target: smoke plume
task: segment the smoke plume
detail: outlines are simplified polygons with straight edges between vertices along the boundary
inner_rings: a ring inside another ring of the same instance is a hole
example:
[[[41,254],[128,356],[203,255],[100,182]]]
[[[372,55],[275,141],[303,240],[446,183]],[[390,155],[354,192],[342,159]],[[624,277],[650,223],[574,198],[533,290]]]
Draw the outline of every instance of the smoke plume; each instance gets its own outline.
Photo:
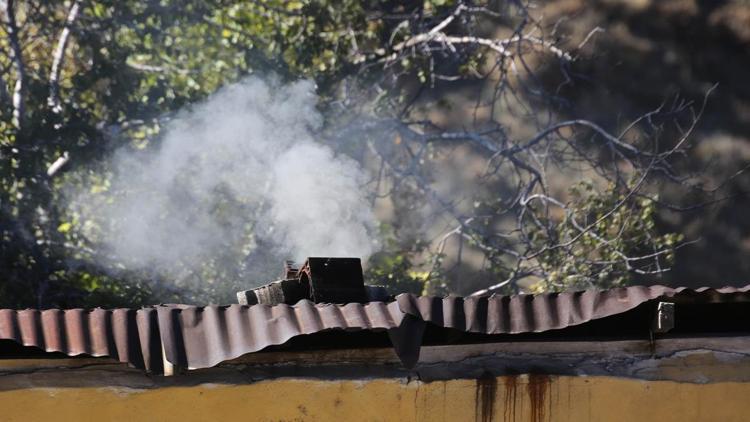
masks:
[[[166,274],[195,270],[205,265],[272,266],[275,271],[280,268],[279,258],[286,257],[299,260],[307,256],[355,256],[366,258],[376,246],[372,234],[376,223],[362,189],[365,175],[356,162],[339,154],[314,139],[314,132],[321,127],[322,119],[316,108],[314,84],[306,80],[286,85],[251,77],[242,82],[223,88],[202,103],[180,113],[168,126],[157,149],[147,152],[124,149],[116,153],[110,166],[113,170],[108,200],[96,213],[101,233],[99,240],[117,261],[134,268],[148,268]],[[265,268],[246,268],[249,275],[265,273]],[[91,193],[75,196],[78,202],[91,199]]]

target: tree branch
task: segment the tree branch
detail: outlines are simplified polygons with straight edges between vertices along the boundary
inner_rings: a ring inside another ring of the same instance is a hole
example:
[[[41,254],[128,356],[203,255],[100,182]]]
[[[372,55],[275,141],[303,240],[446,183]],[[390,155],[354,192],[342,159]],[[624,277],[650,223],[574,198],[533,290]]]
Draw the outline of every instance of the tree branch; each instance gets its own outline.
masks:
[[[557,47],[554,43],[529,34],[520,34],[504,39],[494,39],[471,35],[449,35],[442,31],[464,12],[472,13],[486,11],[482,8],[472,8],[460,3],[451,14],[428,31],[411,36],[405,40],[396,44],[391,47],[391,54],[387,54],[387,49],[380,48],[371,53],[356,53],[352,63],[359,64],[371,58],[384,63],[391,62],[398,58],[399,54],[410,48],[433,43],[441,45],[440,51],[449,50],[455,54],[457,45],[474,45],[486,47],[492,50],[502,57],[510,57],[515,54],[508,47],[525,43],[542,47],[562,60],[570,61],[574,58],[567,52]]]
[[[26,71],[18,34],[19,31],[15,15],[15,0],[6,0],[4,10],[6,30],[11,50],[11,57],[16,69],[16,80],[14,86],[12,97],[12,108],[13,106],[12,119],[13,123],[17,130],[22,130],[25,111],[25,103],[24,94],[26,78]]]
[[[60,77],[65,58],[65,54],[72,26],[77,18],[81,5],[80,0],[75,0],[68,13],[63,30],[62,30],[53,56],[53,60],[50,73],[49,84],[49,90],[48,105],[54,114],[59,114],[62,110],[60,96]]]

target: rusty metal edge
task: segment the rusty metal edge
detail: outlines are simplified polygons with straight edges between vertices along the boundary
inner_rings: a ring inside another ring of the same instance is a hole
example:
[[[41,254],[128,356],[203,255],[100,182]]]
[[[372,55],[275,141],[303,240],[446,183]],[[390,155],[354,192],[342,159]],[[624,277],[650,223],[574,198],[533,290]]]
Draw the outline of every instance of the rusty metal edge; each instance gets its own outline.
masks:
[[[270,346],[282,344],[295,337],[330,330],[387,330],[396,343],[400,338],[415,344],[393,344],[406,356],[405,361],[416,362],[422,324],[413,324],[415,320],[442,327],[487,334],[512,334],[544,331],[564,328],[628,311],[645,302],[656,300],[705,303],[750,302],[750,285],[739,287],[689,289],[660,286],[636,286],[600,291],[592,290],[534,295],[471,297],[420,297],[408,294],[399,295],[394,302],[351,303],[342,305],[316,304],[303,300],[295,305],[213,306],[163,305],[139,309],[96,309],[0,310],[0,338],[51,352],[59,352],[72,356],[84,355],[108,357],[157,374],[177,368],[206,368]],[[414,329],[401,325],[405,319]]]

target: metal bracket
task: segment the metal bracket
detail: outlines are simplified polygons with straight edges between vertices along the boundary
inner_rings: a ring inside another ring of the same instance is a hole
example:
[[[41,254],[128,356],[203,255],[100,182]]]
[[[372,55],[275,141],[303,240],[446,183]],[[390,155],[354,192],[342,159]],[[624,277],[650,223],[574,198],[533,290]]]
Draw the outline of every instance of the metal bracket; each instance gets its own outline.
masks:
[[[649,344],[652,357],[656,355],[656,349],[655,334],[660,333],[665,333],[674,328],[675,321],[674,320],[675,304],[671,302],[658,302],[656,308],[651,325],[649,329]]]
[[[656,309],[656,313],[653,320],[651,329],[653,333],[665,333],[673,329],[675,324],[675,318],[674,314],[675,310],[675,304],[670,302],[658,302]]]
[[[423,320],[408,314],[406,314],[398,327],[388,330],[388,335],[397,355],[406,369],[410,370],[414,368],[418,362],[421,347],[426,324]]]

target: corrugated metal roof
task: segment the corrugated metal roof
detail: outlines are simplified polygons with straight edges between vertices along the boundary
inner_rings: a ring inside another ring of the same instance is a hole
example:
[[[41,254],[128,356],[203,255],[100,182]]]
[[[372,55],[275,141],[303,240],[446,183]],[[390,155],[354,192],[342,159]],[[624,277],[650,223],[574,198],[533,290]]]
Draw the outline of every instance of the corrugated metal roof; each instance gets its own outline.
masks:
[[[154,308],[146,308],[138,310],[128,309],[120,309],[106,310],[99,308],[91,310],[78,309],[18,310],[0,309],[0,339],[14,341],[25,346],[32,346],[50,352],[60,352],[70,356],[87,355],[98,357],[109,357],[149,371],[158,372],[162,371],[162,360],[159,328]]]
[[[352,303],[343,305],[317,304],[304,300],[295,305],[237,305],[177,308],[173,307],[157,307],[165,352],[169,361],[179,366],[191,368],[205,368],[245,354],[258,351],[272,345],[280,345],[297,336],[316,333],[328,330],[390,330],[399,328],[405,315],[398,307],[398,303],[373,302],[366,304]]]
[[[524,295],[477,297],[418,297],[411,295],[401,295],[396,298],[402,312],[416,316],[427,322],[447,328],[452,328],[468,332],[488,334],[512,334],[541,332],[583,324],[589,321],[626,312],[646,302],[660,298],[670,298],[679,297],[705,303],[713,302],[750,301],[750,285],[739,288],[729,287],[719,289],[709,288],[690,289],[686,288],[673,288],[658,285],[654,286],[635,286],[605,290],[590,290],[532,295]]]
[[[214,366],[224,361],[274,345],[280,345],[295,337],[330,330],[383,330],[388,332],[396,350],[407,364],[415,363],[425,323],[466,332],[492,335],[540,332],[565,328],[629,311],[646,302],[662,298],[702,303],[750,301],[750,285],[741,288],[703,289],[672,288],[661,286],[642,287],[638,286],[601,291],[592,290],[549,294],[478,297],[419,297],[407,294],[399,295],[394,302],[373,302],[366,304],[317,304],[304,300],[295,305],[209,306],[164,305],[140,309],[0,310],[0,339],[11,340],[48,351],[75,355],[107,356],[152,372],[162,372],[162,350],[167,361],[179,366],[194,369]]]

